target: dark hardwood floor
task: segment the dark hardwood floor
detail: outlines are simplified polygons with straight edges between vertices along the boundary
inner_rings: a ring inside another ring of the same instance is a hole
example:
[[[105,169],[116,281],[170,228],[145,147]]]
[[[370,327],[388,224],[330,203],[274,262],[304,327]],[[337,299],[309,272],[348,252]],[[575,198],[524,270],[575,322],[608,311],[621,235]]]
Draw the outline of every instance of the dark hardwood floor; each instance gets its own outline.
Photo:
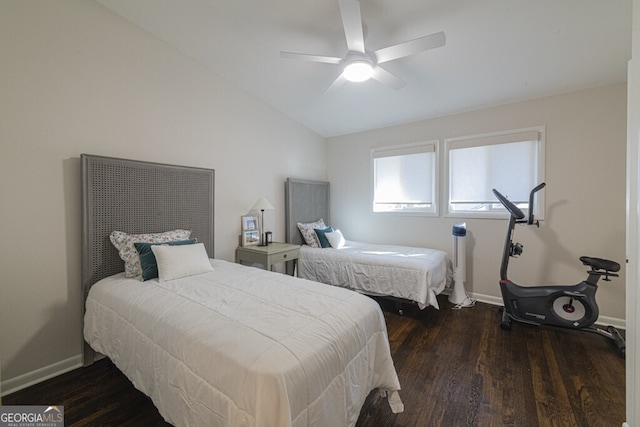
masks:
[[[445,296],[440,296],[441,310],[431,308],[421,311],[411,307],[405,309],[404,315],[397,314],[383,301],[392,353],[402,387],[401,396],[406,410],[402,413],[393,415],[387,402],[374,391],[367,400],[357,423],[357,427],[390,426],[620,426],[625,419],[625,365],[612,341],[598,335],[556,328],[534,327],[514,324],[511,331],[500,330],[497,307],[480,303],[474,307],[453,311]],[[162,426],[166,424],[148,398],[133,388],[130,382],[106,359],[86,368],[81,368],[2,398],[4,405],[25,404],[64,405],[66,426]]]

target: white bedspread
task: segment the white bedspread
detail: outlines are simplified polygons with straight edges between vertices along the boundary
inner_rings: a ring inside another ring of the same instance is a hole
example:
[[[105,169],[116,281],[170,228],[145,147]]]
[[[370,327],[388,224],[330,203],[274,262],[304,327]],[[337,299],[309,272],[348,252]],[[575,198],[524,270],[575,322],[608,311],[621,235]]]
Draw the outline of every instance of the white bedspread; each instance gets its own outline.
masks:
[[[213,259],[214,272],[162,283],[155,279],[145,282],[125,278],[119,274],[103,280],[93,286],[87,299],[84,332],[85,339],[95,350],[108,356],[132,381],[137,388],[150,396],[164,418],[176,426],[354,426],[367,394],[376,387],[389,392],[389,400],[395,413],[403,410],[397,391],[400,387],[390,354],[385,322],[379,306],[372,300],[354,292],[275,273]]]
[[[329,248],[312,248],[306,245],[302,245],[298,265],[300,277],[336,286],[349,288],[370,295],[392,296],[416,302],[421,309],[431,305],[439,309],[436,297],[451,280],[452,274],[451,264],[445,251],[432,249],[364,243],[347,240],[345,246],[339,249]]]

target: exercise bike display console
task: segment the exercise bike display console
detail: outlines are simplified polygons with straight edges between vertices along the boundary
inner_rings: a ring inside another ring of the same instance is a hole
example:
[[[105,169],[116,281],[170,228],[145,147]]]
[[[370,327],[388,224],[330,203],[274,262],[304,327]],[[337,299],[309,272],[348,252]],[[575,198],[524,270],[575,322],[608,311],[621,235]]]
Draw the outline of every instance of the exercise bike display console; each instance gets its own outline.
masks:
[[[507,274],[509,258],[521,255],[523,251],[523,245],[513,242],[513,235],[516,224],[533,225],[539,228],[539,222],[534,220],[534,204],[535,194],[547,185],[543,182],[531,190],[529,197],[529,218],[513,203],[495,189],[493,193],[510,214],[509,224],[503,250],[500,271],[500,287],[503,300],[501,327],[506,330],[511,330],[511,321],[532,325],[551,325],[597,333],[614,341],[624,359],[626,346],[624,339],[615,327],[609,326],[603,328],[594,326],[599,314],[595,296],[599,279],[610,282],[610,277],[617,277],[621,266],[616,262],[604,259],[585,256],[579,258],[584,265],[589,267],[587,279],[575,285],[537,286],[520,286],[510,280]]]

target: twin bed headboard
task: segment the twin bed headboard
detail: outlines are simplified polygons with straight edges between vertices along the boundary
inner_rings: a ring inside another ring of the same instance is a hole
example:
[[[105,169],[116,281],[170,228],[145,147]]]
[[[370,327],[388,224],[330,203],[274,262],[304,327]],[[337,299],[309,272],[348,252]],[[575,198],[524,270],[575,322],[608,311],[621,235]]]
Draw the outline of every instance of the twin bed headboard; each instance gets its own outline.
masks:
[[[297,223],[304,223],[313,222],[323,217],[325,224],[330,224],[329,211],[329,182],[307,180],[288,178],[285,183],[285,237],[287,243],[301,244],[305,243],[297,227]]]
[[[81,154],[82,170],[82,267],[83,305],[91,286],[99,280],[124,270],[124,264],[109,239],[111,232],[117,230],[132,234],[162,232],[175,229],[188,229],[192,231],[191,236],[205,244],[209,257],[214,258],[214,196],[215,170],[171,165]],[[87,352],[92,353],[85,347],[85,364],[89,363]]]

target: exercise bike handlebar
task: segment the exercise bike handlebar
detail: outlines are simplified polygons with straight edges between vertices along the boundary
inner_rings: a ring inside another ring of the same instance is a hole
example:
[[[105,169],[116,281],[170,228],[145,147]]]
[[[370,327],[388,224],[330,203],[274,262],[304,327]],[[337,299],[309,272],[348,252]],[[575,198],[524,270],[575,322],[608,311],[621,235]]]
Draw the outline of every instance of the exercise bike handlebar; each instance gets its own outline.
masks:
[[[500,271],[500,276],[501,280],[507,280],[507,270],[510,256],[519,256],[522,252],[522,245],[513,243],[512,238],[513,231],[516,224],[534,224],[533,212],[534,208],[533,203],[535,193],[545,187],[546,183],[542,183],[531,190],[529,198],[529,218],[524,220],[525,216],[522,210],[495,189],[492,190],[494,194],[506,209],[509,211],[510,215],[508,230],[505,241]]]
[[[524,218],[525,214],[516,206],[504,196],[495,189],[491,190],[497,198],[516,220],[520,220]]]
[[[542,183],[532,189],[529,196],[529,216],[527,221],[522,221],[525,216],[521,209],[520,209],[495,189],[492,190],[494,194],[503,205],[516,220],[517,222],[521,223],[525,222],[529,225],[534,224],[533,206],[535,193],[543,189],[546,185],[546,183]]]
[[[543,182],[538,185],[531,190],[529,198],[529,216],[527,224],[530,225],[534,223],[534,213],[533,215],[534,210],[533,205],[534,207],[534,199],[535,193],[536,193],[541,190],[547,185]]]

